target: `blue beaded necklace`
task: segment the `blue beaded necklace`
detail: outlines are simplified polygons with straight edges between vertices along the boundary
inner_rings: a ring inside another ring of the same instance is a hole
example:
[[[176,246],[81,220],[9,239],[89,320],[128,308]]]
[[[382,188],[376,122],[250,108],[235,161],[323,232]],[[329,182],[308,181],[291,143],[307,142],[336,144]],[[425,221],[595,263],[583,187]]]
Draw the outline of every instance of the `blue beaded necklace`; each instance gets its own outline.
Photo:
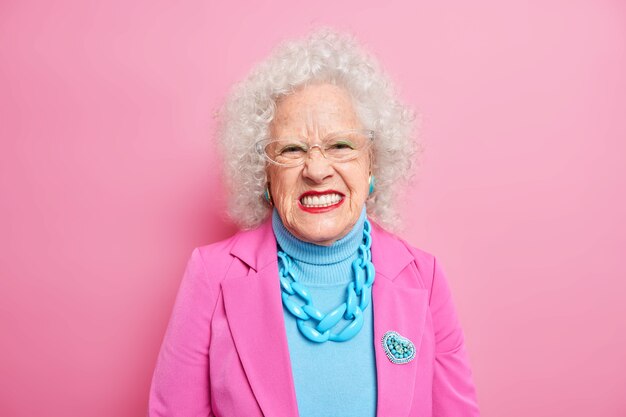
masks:
[[[371,290],[375,277],[375,269],[371,259],[371,223],[365,218],[363,233],[363,241],[358,248],[358,257],[352,262],[352,269],[354,280],[348,284],[346,301],[325,315],[314,306],[312,298],[308,290],[297,278],[291,257],[281,250],[278,251],[279,267],[279,272],[283,304],[287,311],[296,318],[298,328],[301,334],[312,342],[321,343],[328,341],[343,342],[352,339],[363,327],[364,319],[363,314],[371,300]],[[343,319],[352,321],[340,331],[336,332],[331,331]],[[305,304],[301,305],[292,300],[290,296],[296,296],[304,300]]]

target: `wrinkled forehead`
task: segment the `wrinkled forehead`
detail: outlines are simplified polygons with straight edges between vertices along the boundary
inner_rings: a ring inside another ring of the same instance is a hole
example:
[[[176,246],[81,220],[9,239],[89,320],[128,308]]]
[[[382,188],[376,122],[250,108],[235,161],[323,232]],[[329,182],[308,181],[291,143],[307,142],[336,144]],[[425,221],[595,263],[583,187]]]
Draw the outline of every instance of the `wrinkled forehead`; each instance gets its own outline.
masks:
[[[322,137],[332,132],[337,131],[360,128],[361,124],[358,119],[352,100],[348,92],[342,87],[330,84],[314,84],[302,88],[291,94],[277,99],[275,116],[270,126],[270,132],[274,137],[289,136],[314,137]]]

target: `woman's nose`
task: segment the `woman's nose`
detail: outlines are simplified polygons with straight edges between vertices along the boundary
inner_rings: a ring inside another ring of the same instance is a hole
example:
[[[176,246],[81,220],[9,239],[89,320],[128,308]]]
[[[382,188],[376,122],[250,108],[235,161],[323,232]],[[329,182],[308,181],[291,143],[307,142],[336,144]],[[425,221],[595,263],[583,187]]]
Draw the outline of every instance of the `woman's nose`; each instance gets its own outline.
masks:
[[[333,172],[332,161],[326,158],[320,146],[315,146],[310,148],[305,158],[303,173],[303,176],[315,182],[320,182],[332,175]]]

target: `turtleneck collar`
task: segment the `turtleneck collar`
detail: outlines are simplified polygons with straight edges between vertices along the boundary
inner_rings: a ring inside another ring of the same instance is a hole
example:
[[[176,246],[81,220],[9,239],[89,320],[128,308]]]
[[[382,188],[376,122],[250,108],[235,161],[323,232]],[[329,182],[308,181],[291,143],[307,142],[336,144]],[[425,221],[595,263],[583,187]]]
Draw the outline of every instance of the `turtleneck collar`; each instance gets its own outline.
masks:
[[[366,209],[364,205],[360,216],[353,228],[342,238],[336,241],[331,246],[323,246],[303,241],[299,239],[286,229],[276,209],[273,209],[272,218],[272,224],[276,239],[278,244],[282,250],[295,260],[310,264],[319,265],[336,263],[344,260],[356,253],[361,242],[362,244],[364,223],[366,218]]]

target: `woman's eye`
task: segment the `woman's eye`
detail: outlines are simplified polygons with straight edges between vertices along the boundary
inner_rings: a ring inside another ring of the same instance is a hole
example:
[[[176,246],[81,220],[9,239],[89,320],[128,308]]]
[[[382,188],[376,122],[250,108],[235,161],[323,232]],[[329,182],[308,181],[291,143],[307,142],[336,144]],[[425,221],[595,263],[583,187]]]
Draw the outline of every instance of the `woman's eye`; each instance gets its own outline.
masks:
[[[307,151],[301,146],[297,145],[287,145],[283,147],[280,150],[279,154],[283,155],[287,154],[304,153]]]
[[[352,143],[345,141],[339,141],[341,142],[336,142],[331,144],[329,148],[331,149],[340,150],[348,150],[355,149],[355,147]]]

